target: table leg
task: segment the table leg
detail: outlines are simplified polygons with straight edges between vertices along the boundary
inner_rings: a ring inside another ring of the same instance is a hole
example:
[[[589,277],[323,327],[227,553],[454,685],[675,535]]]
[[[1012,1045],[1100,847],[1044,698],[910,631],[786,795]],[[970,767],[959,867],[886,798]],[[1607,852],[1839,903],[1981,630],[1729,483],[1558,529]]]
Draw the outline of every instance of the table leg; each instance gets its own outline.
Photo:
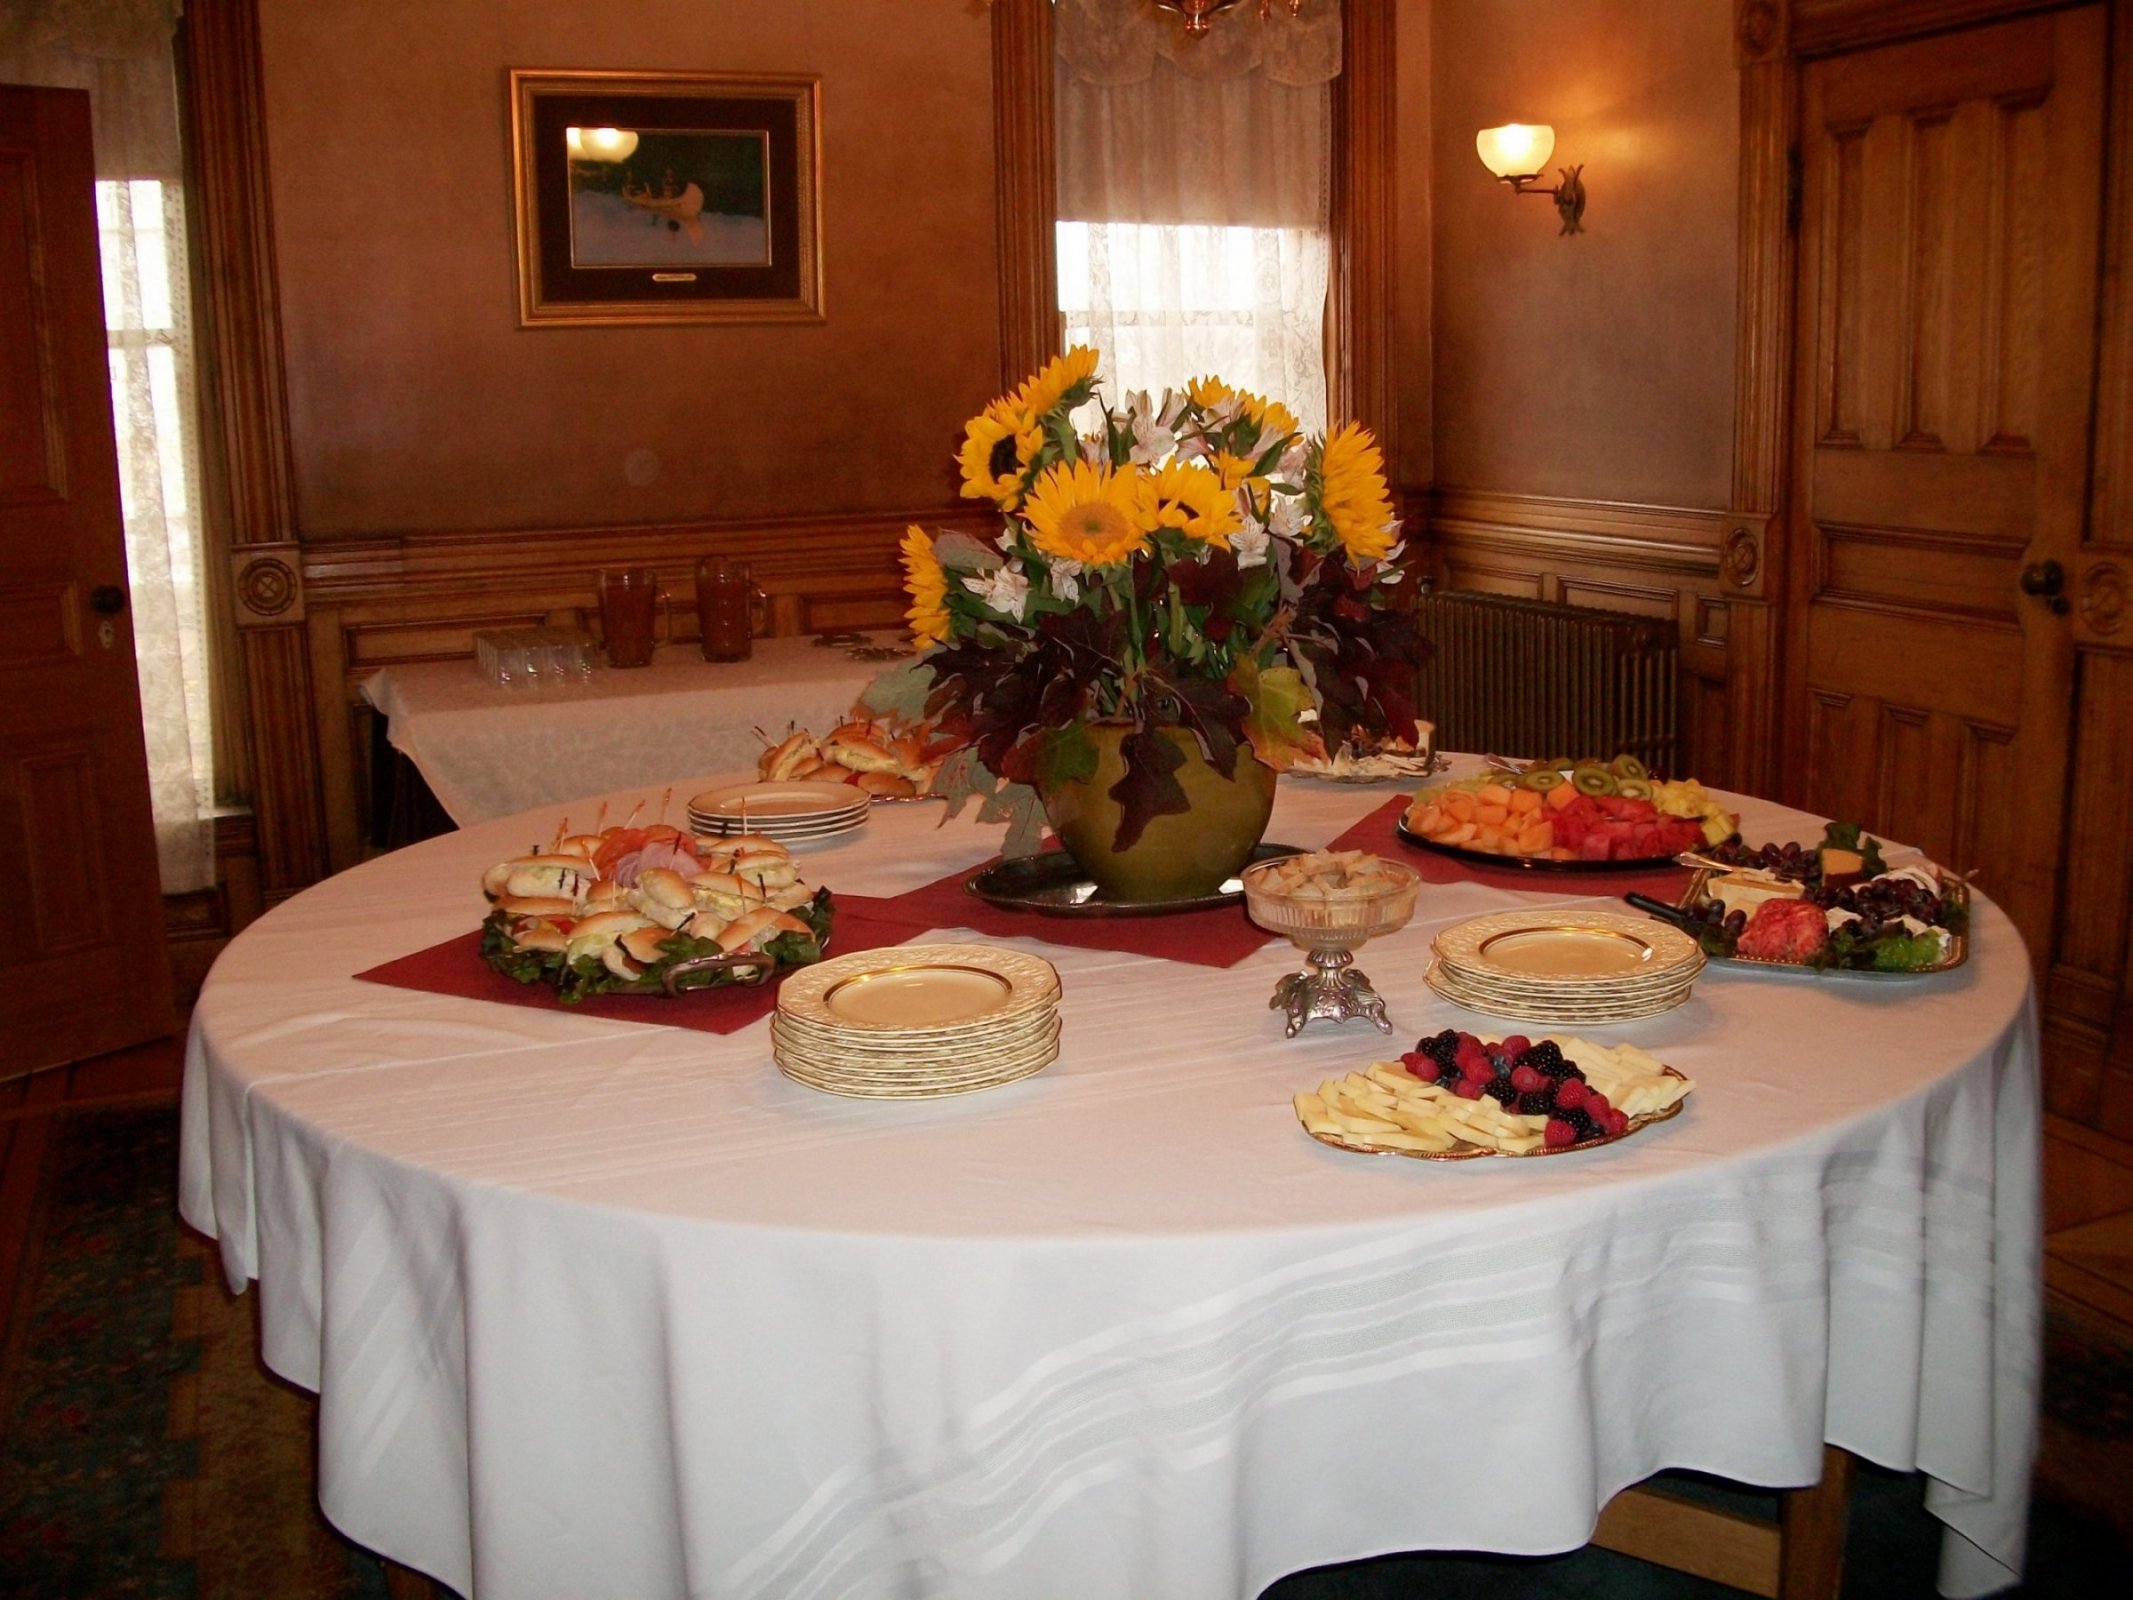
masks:
[[[449,1592],[427,1575],[381,1557],[385,1569],[388,1600],[443,1600]]]
[[[1781,1549],[1779,1600],[1834,1600],[1841,1590],[1853,1463],[1848,1451],[1826,1444],[1820,1483],[1782,1494],[1780,1511]]]

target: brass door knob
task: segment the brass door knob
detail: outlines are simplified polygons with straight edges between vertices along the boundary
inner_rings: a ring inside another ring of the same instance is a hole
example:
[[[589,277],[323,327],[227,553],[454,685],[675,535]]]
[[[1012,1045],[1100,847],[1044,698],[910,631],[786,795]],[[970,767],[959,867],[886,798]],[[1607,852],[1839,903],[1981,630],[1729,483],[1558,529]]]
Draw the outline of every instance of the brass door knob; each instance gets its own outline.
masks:
[[[2045,599],[2051,611],[2059,615],[2067,614],[2071,604],[2064,596],[2065,572],[2060,562],[2054,559],[2031,563],[2024,568],[2019,579],[2019,587],[2024,594]]]

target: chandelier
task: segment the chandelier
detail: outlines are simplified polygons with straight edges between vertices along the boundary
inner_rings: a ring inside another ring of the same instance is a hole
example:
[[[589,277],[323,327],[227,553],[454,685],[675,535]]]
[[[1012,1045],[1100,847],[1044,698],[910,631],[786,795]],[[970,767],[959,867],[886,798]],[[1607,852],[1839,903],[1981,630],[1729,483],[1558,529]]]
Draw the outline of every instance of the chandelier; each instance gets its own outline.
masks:
[[[1159,8],[1179,13],[1184,17],[1186,34],[1193,37],[1204,36],[1209,30],[1211,17],[1235,8],[1242,0],[1154,0]],[[1272,0],[1259,0],[1258,8],[1261,21],[1267,20],[1271,14]],[[1303,0],[1287,0],[1288,14],[1293,17],[1300,13]]]

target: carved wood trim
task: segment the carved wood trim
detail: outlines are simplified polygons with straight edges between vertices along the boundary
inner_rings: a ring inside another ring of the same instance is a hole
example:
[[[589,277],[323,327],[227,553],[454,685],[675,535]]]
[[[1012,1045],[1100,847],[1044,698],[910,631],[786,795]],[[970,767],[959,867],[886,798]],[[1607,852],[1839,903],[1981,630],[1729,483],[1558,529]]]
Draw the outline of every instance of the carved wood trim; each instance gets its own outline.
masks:
[[[1549,558],[1716,580],[1721,573],[1724,559],[1721,540],[1740,522],[1721,511],[1592,501],[1478,490],[1441,489],[1435,493],[1430,525],[1433,540],[1478,549],[1516,550]]]
[[[995,0],[992,5],[993,97],[996,155],[996,216],[1001,338],[1001,388],[1005,393],[1059,351],[1060,337],[1055,251],[1056,187],[1051,0]]]
[[[195,237],[207,290],[198,342],[210,374],[212,432],[203,452],[220,467],[215,479],[228,517],[251,774],[264,888],[269,897],[284,895],[324,875],[330,861],[308,652],[304,649],[301,568],[294,558],[296,536],[266,143],[256,0],[195,0],[187,9],[184,56],[195,202]]]
[[[1992,22],[2065,6],[2069,0],[1790,0],[1789,52],[1796,57],[1825,55]]]
[[[1389,459],[1398,459],[1390,375],[1391,291],[1394,275],[1396,67],[1395,0],[1348,0],[1344,6],[1342,70],[1332,87],[1334,146],[1332,217],[1334,260],[1330,288],[1329,323],[1335,335],[1329,397],[1333,419],[1358,421],[1374,430]]]

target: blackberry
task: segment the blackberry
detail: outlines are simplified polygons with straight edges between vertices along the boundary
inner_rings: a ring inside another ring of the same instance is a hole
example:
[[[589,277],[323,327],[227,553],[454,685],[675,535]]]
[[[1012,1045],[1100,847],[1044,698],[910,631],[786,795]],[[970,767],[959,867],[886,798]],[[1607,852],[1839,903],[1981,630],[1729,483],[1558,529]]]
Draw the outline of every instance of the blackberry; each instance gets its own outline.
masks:
[[[1559,1109],[1556,1113],[1574,1129],[1580,1142],[1600,1136],[1604,1131],[1581,1106],[1573,1110],[1565,1111]]]
[[[1482,1085],[1482,1093],[1497,1100],[1507,1110],[1514,1109],[1519,1096],[1517,1091],[1511,1085],[1507,1076],[1494,1078]]]
[[[1551,1065],[1562,1065],[1565,1060],[1559,1046],[1551,1040],[1544,1040],[1528,1047],[1519,1058],[1520,1062],[1531,1066],[1545,1074],[1553,1076],[1550,1070]]]
[[[1553,1107],[1553,1096],[1545,1090],[1534,1090],[1518,1095],[1515,1109],[1518,1114],[1545,1116],[1551,1114]]]
[[[1459,1036],[1455,1030],[1447,1028],[1438,1035],[1425,1039],[1418,1040],[1416,1047],[1418,1052],[1448,1067],[1452,1064],[1457,1052]]]

